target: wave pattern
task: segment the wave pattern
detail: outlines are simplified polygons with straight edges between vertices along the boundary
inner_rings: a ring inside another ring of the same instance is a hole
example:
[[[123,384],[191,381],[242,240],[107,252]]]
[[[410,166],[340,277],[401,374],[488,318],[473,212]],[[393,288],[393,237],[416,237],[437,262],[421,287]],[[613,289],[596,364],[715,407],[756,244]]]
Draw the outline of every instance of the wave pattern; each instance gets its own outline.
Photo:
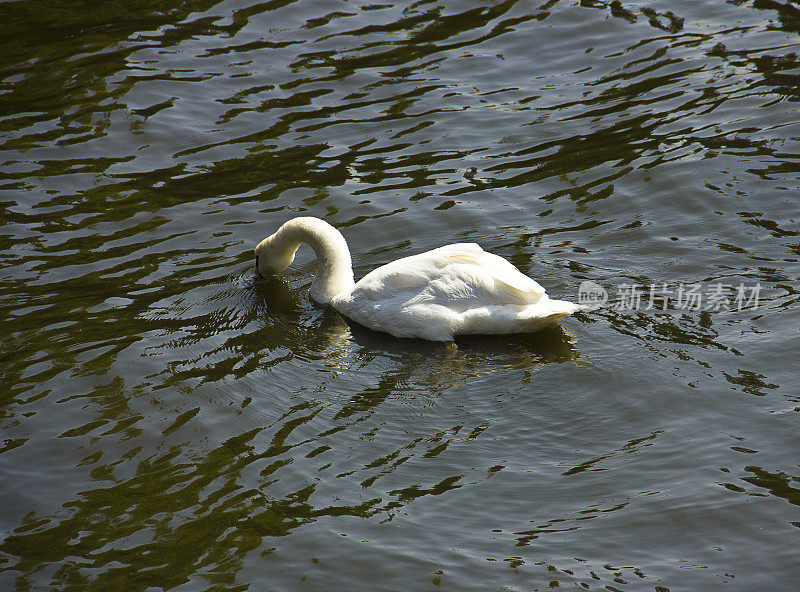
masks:
[[[471,2],[151,1],[79,6],[57,0],[0,2],[0,371],[0,526],[0,588],[14,590],[130,589],[480,589],[579,586],[586,589],[661,590],[735,585],[754,590],[768,577],[775,590],[793,590],[791,548],[799,526],[796,445],[798,397],[795,367],[800,242],[796,207],[800,166],[800,12],[793,2],[733,0],[718,4],[621,1]],[[324,217],[342,229],[352,247],[357,276],[396,257],[455,241],[477,241],[540,280],[552,295],[574,299],[583,280],[613,289],[687,284],[761,287],[759,307],[738,311],[693,310],[662,302],[633,311],[617,301],[538,335],[461,340],[456,351],[385,338],[355,326],[306,298],[314,264],[303,250],[285,279],[253,279],[251,247],[287,218],[300,213]]]

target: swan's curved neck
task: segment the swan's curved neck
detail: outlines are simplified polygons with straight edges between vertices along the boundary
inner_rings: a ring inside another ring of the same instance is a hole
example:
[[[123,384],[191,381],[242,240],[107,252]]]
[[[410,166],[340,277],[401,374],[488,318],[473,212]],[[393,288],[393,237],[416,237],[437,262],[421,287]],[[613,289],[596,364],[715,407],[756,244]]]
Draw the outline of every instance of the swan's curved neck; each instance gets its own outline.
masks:
[[[318,260],[318,268],[311,287],[311,296],[316,302],[327,303],[336,295],[353,287],[354,283],[351,256],[345,238],[336,228],[321,219],[310,217],[299,217],[284,223],[274,235],[270,238],[274,252],[293,256],[301,244],[307,244],[313,249]]]

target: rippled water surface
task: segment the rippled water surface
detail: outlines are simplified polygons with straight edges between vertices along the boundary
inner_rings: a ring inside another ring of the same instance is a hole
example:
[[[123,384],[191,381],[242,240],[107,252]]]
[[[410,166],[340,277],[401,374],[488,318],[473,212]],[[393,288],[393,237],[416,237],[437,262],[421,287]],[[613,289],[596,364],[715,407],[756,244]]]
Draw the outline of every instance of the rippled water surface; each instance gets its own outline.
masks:
[[[795,0],[410,2],[205,0],[78,3],[55,0],[21,0],[0,3],[0,579],[2,590],[456,590],[797,590],[800,573],[800,291],[800,4]],[[252,247],[296,214],[320,216],[339,228],[350,243],[357,277],[386,262],[450,242],[473,241],[509,259],[558,298],[577,300],[582,281],[605,289],[609,301],[535,335],[459,339],[457,348],[369,333],[308,299],[314,256],[304,249],[283,279],[258,280],[253,275]]]

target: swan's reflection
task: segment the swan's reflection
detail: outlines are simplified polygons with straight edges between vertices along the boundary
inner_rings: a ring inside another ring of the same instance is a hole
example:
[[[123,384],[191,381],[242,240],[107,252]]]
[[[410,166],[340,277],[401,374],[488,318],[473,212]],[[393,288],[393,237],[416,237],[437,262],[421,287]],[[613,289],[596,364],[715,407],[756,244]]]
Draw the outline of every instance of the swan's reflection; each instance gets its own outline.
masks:
[[[254,279],[256,305],[265,331],[269,333],[273,346],[290,348],[296,356],[307,359],[325,360],[327,366],[340,372],[365,368],[367,364],[379,359],[392,361],[378,384],[391,391],[396,384],[405,384],[412,388],[423,388],[430,392],[440,392],[469,383],[482,380],[498,372],[524,371],[528,377],[546,364],[579,360],[579,354],[572,335],[560,324],[551,325],[537,332],[524,334],[459,336],[454,344],[397,338],[364,327],[343,317],[330,307],[318,305],[309,300],[304,290],[292,285],[291,281],[276,277]],[[387,373],[395,377],[384,384]]]

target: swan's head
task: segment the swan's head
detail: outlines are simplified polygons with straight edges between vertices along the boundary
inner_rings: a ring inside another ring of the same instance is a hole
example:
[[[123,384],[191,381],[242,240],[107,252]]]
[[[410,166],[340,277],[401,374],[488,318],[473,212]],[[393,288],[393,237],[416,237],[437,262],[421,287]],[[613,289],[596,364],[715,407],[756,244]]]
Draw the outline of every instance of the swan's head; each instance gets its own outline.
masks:
[[[256,266],[258,273],[262,276],[274,275],[282,272],[293,262],[297,247],[287,249],[285,244],[280,245],[274,240],[275,234],[261,241],[254,250],[256,258]]]

